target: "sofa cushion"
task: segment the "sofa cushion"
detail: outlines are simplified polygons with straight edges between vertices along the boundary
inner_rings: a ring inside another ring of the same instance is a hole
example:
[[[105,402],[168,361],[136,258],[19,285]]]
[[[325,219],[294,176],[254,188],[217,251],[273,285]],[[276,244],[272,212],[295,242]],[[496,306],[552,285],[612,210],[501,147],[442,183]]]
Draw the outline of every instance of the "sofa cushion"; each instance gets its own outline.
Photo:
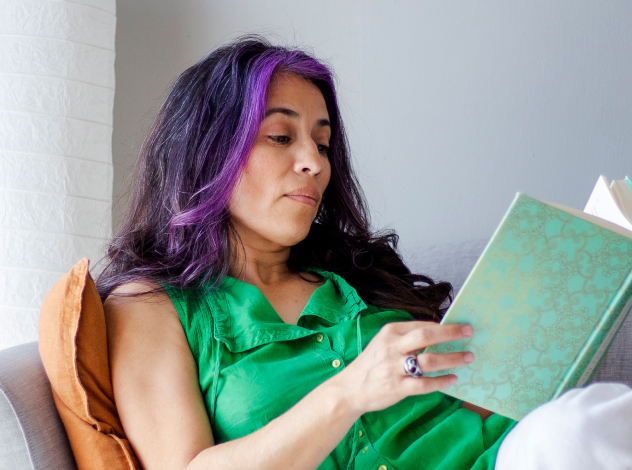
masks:
[[[466,242],[441,244],[422,248],[410,253],[406,258],[411,271],[426,275],[436,281],[447,281],[451,283],[455,294],[459,291],[476,262],[486,246],[488,240],[480,239]]]
[[[67,433],[79,469],[106,470],[134,470],[140,467],[122,427],[114,402],[108,359],[106,329],[103,307],[95,285],[89,273],[89,260],[83,259],[53,287],[46,297],[42,305],[39,323],[39,348],[43,364],[51,384],[54,401]]]

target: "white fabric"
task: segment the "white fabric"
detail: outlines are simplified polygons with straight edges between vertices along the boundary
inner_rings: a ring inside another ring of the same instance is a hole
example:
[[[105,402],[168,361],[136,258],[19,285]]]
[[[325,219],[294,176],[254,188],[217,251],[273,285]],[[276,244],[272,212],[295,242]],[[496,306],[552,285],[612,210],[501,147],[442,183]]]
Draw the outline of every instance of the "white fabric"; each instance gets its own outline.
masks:
[[[506,437],[500,447],[494,470],[632,470],[632,389],[626,385],[611,383],[595,383],[586,387],[569,390],[557,399],[540,406],[524,417]]]

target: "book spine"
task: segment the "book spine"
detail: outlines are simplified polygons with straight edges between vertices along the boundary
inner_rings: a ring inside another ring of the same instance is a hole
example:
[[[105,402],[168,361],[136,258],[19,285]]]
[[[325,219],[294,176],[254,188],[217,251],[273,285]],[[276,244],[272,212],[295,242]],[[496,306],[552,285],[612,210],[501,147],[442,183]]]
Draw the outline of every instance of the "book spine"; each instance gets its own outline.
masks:
[[[621,327],[632,310],[632,295],[621,312],[616,321],[606,335],[593,357],[587,365],[583,373],[579,377],[575,386],[573,387],[582,387],[586,384],[592,382],[593,378],[613,341]]]
[[[632,270],[624,280],[620,288],[608,305],[600,319],[562,379],[551,398],[555,399],[568,389],[582,386],[591,379],[617,333],[632,308]]]

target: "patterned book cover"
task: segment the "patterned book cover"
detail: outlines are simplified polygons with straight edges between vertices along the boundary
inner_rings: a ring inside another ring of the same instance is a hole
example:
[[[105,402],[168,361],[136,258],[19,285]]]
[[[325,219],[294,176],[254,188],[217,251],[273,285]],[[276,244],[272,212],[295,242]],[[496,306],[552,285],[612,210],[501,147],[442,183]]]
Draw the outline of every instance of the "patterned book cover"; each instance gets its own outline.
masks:
[[[557,397],[566,389],[582,385],[589,381],[622,322],[632,306],[632,239],[545,203],[519,193],[441,323],[469,323],[476,333],[470,338],[429,347],[426,352],[450,352],[468,350],[474,352],[476,359],[472,364],[451,370],[426,374],[432,376],[453,373],[459,377],[459,382],[441,391],[513,419],[519,420],[535,407]]]

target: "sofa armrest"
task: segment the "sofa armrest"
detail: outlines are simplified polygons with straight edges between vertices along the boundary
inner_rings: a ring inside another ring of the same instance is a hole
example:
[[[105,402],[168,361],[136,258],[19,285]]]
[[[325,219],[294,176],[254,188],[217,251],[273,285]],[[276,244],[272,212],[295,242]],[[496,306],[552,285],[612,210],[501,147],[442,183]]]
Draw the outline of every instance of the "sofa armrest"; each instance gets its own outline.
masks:
[[[68,470],[77,469],[63,425],[57,413],[53,399],[50,385],[41,363],[37,342],[31,342],[0,351],[0,468],[4,470],[30,469],[37,470]]]

